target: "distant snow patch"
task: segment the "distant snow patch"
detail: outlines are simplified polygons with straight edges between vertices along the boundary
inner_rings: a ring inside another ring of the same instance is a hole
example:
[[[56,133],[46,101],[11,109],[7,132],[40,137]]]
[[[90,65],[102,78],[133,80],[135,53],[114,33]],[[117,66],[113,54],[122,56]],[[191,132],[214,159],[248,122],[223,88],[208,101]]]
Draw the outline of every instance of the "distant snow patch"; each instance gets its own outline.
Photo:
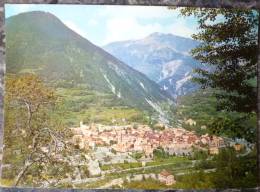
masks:
[[[167,63],[163,65],[161,77],[161,79],[165,79],[174,75],[179,68],[180,68],[183,63],[183,61],[181,60],[172,60],[172,61]]]
[[[118,92],[117,95],[118,98],[121,98],[121,92]]]
[[[180,89],[184,84],[192,78],[192,76],[190,75],[186,77],[185,77],[182,79],[176,82],[176,91]]]
[[[189,71],[185,73],[185,76],[188,76],[190,72]]]
[[[153,109],[159,113],[159,121],[165,124],[168,124],[169,122],[167,118],[165,117],[167,116],[163,111],[159,105],[150,100],[146,98],[145,99],[146,101]]]
[[[115,94],[116,94],[115,87],[110,81],[104,73],[103,75],[105,79],[108,83],[110,87],[112,92]]]
[[[120,76],[124,78],[125,78],[126,75],[124,71],[119,68],[115,63],[108,61],[108,66],[112,69]]]
[[[168,87],[164,85],[163,86],[163,90],[168,90]]]
[[[146,90],[143,83],[141,82],[139,82],[140,86],[145,90]]]
[[[159,113],[162,115],[164,114],[160,106],[157,104],[146,98],[145,97],[146,102],[152,107]]]

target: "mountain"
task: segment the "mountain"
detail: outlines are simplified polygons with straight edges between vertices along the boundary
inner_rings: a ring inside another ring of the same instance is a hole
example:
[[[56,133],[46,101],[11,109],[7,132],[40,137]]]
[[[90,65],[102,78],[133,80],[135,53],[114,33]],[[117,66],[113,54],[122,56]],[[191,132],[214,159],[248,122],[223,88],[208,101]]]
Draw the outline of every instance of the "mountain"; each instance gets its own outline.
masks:
[[[12,16],[6,20],[6,51],[7,73],[13,73],[17,74],[24,73],[34,73],[39,75],[47,82],[58,87],[63,86],[75,86],[79,85],[84,86],[89,89],[104,93],[109,93],[114,94],[117,98],[122,100],[126,105],[146,109],[153,109],[161,113],[160,103],[169,101],[169,96],[153,81],[148,78],[143,74],[135,70],[102,49],[96,46],[67,27],[55,16],[45,12],[35,11]]]
[[[204,67],[198,62],[191,57],[189,53],[191,49],[199,45],[199,42],[192,39],[182,37],[170,34],[156,33],[152,33],[152,34],[143,39],[131,41],[114,42],[104,46],[103,48],[110,53],[130,66],[139,71],[147,75],[151,79],[157,82],[161,85],[162,89],[168,92],[173,96],[180,95],[184,94],[197,88],[197,85],[196,85],[190,81],[193,74],[192,73],[193,68]]]

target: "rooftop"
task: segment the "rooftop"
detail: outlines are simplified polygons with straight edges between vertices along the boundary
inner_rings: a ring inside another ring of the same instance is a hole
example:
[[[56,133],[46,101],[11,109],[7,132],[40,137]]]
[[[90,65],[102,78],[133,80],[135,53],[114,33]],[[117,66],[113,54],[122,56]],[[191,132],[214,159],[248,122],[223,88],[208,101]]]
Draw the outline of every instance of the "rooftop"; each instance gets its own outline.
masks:
[[[172,175],[172,174],[165,170],[164,170],[159,174],[166,177]]]

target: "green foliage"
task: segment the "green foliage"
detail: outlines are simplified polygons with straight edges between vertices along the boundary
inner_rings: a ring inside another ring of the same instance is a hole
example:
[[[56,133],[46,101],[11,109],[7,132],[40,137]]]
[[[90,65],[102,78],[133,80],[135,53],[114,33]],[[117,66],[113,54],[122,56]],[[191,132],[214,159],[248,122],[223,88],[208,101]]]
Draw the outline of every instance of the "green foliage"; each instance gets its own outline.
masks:
[[[143,110],[154,110],[145,99],[148,98],[153,102],[160,103],[167,102],[169,96],[160,90],[159,85],[149,79],[144,75],[131,68],[103,50],[83,38],[71,30],[52,14],[38,11],[38,12],[23,13],[16,16],[11,17],[6,20],[6,53],[7,72],[17,74],[31,73],[39,75],[48,83],[55,87],[71,89],[77,87],[85,87],[81,89],[93,90],[102,93],[112,94],[114,97],[111,103],[111,107],[120,101],[120,105],[126,105]],[[73,108],[73,111],[78,112],[84,107],[84,104]],[[140,86],[140,82],[144,85],[145,89]],[[140,120],[139,116],[135,116],[136,120]]]
[[[157,159],[162,159],[170,157],[169,153],[165,152],[163,148],[159,147],[153,151],[154,158]]]
[[[163,95],[156,84],[140,74],[135,72],[69,30],[58,20],[51,16],[40,13],[24,14],[20,17],[13,17],[7,20],[7,70],[8,76],[6,80],[4,152],[3,161],[4,166],[2,175],[3,181],[8,185],[19,184],[39,187],[42,181],[67,178],[69,173],[75,179],[74,168],[66,161],[57,160],[56,156],[63,158],[70,156],[75,156],[83,152],[64,143],[64,149],[60,151],[53,150],[54,156],[50,153],[43,152],[42,147],[54,147],[57,141],[68,141],[72,136],[66,127],[77,126],[80,120],[88,124],[92,122],[121,125],[134,122],[147,124],[156,129],[156,119],[153,111],[145,99],[153,96],[153,102],[158,101],[163,110],[174,113],[173,123],[178,126],[181,121],[183,127],[201,134],[207,133],[224,136],[245,138],[250,141],[254,141],[256,116],[255,112],[256,86],[256,52],[255,31],[251,30],[256,24],[256,15],[251,11],[239,10],[232,12],[228,10],[203,9],[199,12],[189,7],[183,14],[188,15],[194,14],[199,19],[201,32],[193,37],[203,43],[192,52],[193,56],[203,63],[212,65],[217,69],[213,72],[200,69],[196,71],[200,76],[195,79],[205,87],[211,87],[179,98],[177,108],[168,105],[166,101],[167,96]],[[201,189],[205,188],[250,187],[256,186],[256,156],[255,152],[242,156],[231,149],[224,149],[212,160],[208,160],[206,152],[196,151],[191,158],[198,160],[192,168],[192,162],[184,157],[172,157],[161,148],[154,150],[154,162],[148,162],[146,166],[155,166],[149,169],[131,170],[124,174],[135,173],[157,173],[164,169],[177,173],[184,173],[188,170],[194,171],[177,177],[177,184],[171,187]],[[155,189],[166,188],[165,185],[151,179],[146,179],[140,182],[125,183],[125,188]],[[118,164],[100,166],[102,170],[141,168],[141,163],[125,162]],[[82,177],[89,177],[88,166],[79,166]],[[87,186],[100,186],[110,180],[107,178]],[[188,117],[196,121],[196,125],[190,125],[183,123]],[[138,160],[144,155],[141,153],[134,153],[133,157]],[[225,20],[216,19],[216,14],[224,14]],[[215,168],[216,172],[207,173],[202,170]],[[123,173],[113,173],[109,176],[122,177]],[[147,90],[140,89],[139,82],[143,83]],[[56,187],[73,187],[69,184],[63,184]],[[116,93],[122,98],[113,93],[113,87],[109,84],[114,84]],[[239,60],[247,61],[244,65],[240,65]],[[106,157],[104,161],[110,161],[110,157]],[[238,112],[228,112],[229,109]]]
[[[151,179],[144,179],[146,180],[138,181],[133,181],[129,183],[125,181],[123,185],[125,189],[139,189],[143,190],[144,189],[148,190],[151,189],[149,190],[160,189],[171,188],[174,186],[166,186],[166,185],[162,183],[157,180]]]
[[[119,124],[117,125],[128,124],[129,122],[146,123],[145,113],[136,108],[131,108],[122,104],[119,100],[114,99],[115,96],[111,94],[102,93],[88,89],[76,88],[67,89],[63,88],[57,88],[57,94],[60,98],[59,102],[55,111],[55,113],[59,113],[65,124],[69,126],[78,126],[79,122],[83,121],[87,124],[94,122],[111,125],[112,124]]]
[[[141,162],[132,162],[124,161],[124,163],[108,164],[102,165],[101,168],[103,170],[109,170],[113,168],[116,169],[120,170],[125,169],[135,168],[142,167],[142,166]]]
[[[176,171],[177,170],[186,171],[190,169],[193,162],[186,157],[174,156],[170,156],[167,158],[157,158],[152,160],[154,161],[150,162],[148,162],[147,161],[146,166],[155,166],[154,168],[148,169],[150,170],[146,173],[159,173],[164,169],[165,169],[171,172],[175,173]]]
[[[215,171],[214,176],[212,179],[214,184],[219,188],[236,188],[241,187],[246,188],[255,187],[257,182],[256,156],[256,152],[255,150],[247,155],[245,156],[238,156],[238,155],[233,148],[228,148],[220,151],[219,155],[215,156],[216,166],[216,173]]]
[[[205,173],[203,171],[195,172],[194,171],[188,173],[183,176],[179,176],[176,178],[177,182],[175,186],[176,188],[191,189],[208,189],[215,188],[215,187],[211,180],[211,174]]]
[[[67,162],[59,162],[56,155],[66,156],[69,150],[63,151],[58,148],[58,144],[64,146],[61,148],[68,147],[63,142],[66,137],[70,135],[68,131],[64,131],[64,127],[60,121],[50,116],[50,112],[54,109],[57,98],[53,90],[45,85],[38,76],[30,74],[18,76],[7,76],[6,81],[5,108],[5,130],[4,141],[5,147],[3,159],[3,164],[8,165],[3,171],[3,178],[5,179],[14,180],[14,185],[25,185],[29,183],[35,186],[39,186],[42,181],[53,178],[58,179],[71,171],[70,167]]]
[[[178,104],[174,113],[177,119],[178,119],[182,122],[181,126],[189,130],[194,131],[198,134],[205,134],[207,133],[215,135],[228,137],[233,138],[243,138],[250,142],[255,142],[256,124],[256,114],[252,113],[232,112],[224,110],[220,111],[217,110],[217,100],[213,93],[217,91],[213,89],[206,89],[202,91],[201,90],[178,98]],[[190,126],[185,123],[185,119],[189,118],[193,119],[197,124]]]
[[[217,117],[212,121],[208,124],[208,129],[211,134],[223,136],[227,136],[231,138],[243,138],[250,142],[255,142],[256,140],[255,136],[256,130],[256,123],[255,125],[256,120],[256,116],[255,114],[247,115],[239,114],[241,115],[233,114],[235,113],[231,114],[227,113],[226,116]]]
[[[217,111],[216,108],[217,103],[216,99],[213,95],[213,91],[212,89],[209,89],[205,90],[200,90],[190,94],[184,96],[178,97],[177,103],[178,103],[174,113],[176,117],[180,122],[181,120],[181,126],[189,130],[196,131],[197,134],[204,134],[208,132],[205,128],[205,130],[201,129],[202,126],[207,126],[210,121],[221,114],[221,112]],[[185,120],[190,118],[196,121],[196,125],[191,126],[185,123]]]
[[[215,168],[215,164],[214,161],[208,160],[200,160],[196,162],[194,167],[196,170],[200,170],[211,169]]]
[[[134,152],[131,156],[137,160],[141,158],[144,154],[141,152]]]
[[[256,112],[256,103],[257,93],[255,83],[249,83],[256,80],[257,48],[257,38],[258,12],[254,10],[236,9],[219,9],[197,8],[185,8],[181,10],[181,14],[185,16],[194,16],[198,19],[199,29],[200,29],[199,33],[193,35],[193,39],[201,41],[201,44],[196,48],[192,50],[193,57],[204,64],[213,66],[214,70],[196,69],[197,76],[194,80],[202,85],[202,87],[210,87],[219,89],[222,92],[217,92],[216,96],[218,100],[218,109],[227,109],[227,110],[251,113],[252,112]]]
[[[215,156],[213,160],[203,160],[197,161],[195,165],[195,169],[185,175],[177,176],[176,180],[177,180],[175,187],[179,188],[190,189],[203,189],[216,188],[220,189],[227,188],[253,188],[257,186],[256,155],[256,150],[248,154],[249,155],[242,156],[235,152],[234,148],[227,148],[221,150],[219,154]],[[206,169],[215,169],[215,171],[207,172],[206,173]]]
[[[198,160],[206,160],[207,159],[209,155],[208,156],[208,151],[202,150],[194,149],[191,157],[193,158],[191,159]]]

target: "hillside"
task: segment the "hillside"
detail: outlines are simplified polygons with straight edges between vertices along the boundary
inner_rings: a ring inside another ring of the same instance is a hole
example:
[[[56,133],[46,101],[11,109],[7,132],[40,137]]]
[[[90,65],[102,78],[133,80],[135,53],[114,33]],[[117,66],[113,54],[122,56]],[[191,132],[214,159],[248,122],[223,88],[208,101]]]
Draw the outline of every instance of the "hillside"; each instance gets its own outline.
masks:
[[[193,59],[190,55],[189,51],[200,43],[191,39],[173,35],[172,34],[154,33],[143,39],[132,41],[113,42],[105,46],[103,48],[116,57],[135,69],[147,75],[151,79],[159,83],[162,89],[168,92],[174,97],[179,95],[183,95],[198,88],[195,84],[190,82],[190,80],[193,75],[192,73],[193,69],[201,67],[200,63]]]
[[[53,86],[67,88],[80,86],[85,88],[103,93],[111,93],[126,105],[139,108],[153,110],[160,112],[160,104],[164,102],[168,102],[169,98],[165,92],[161,90],[159,86],[154,82],[141,73],[128,66],[100,48],[93,44],[65,26],[59,19],[50,13],[36,11],[21,14],[11,17],[6,20],[6,51],[7,73],[13,73],[17,74],[26,73],[34,73],[40,75],[45,81]]]

